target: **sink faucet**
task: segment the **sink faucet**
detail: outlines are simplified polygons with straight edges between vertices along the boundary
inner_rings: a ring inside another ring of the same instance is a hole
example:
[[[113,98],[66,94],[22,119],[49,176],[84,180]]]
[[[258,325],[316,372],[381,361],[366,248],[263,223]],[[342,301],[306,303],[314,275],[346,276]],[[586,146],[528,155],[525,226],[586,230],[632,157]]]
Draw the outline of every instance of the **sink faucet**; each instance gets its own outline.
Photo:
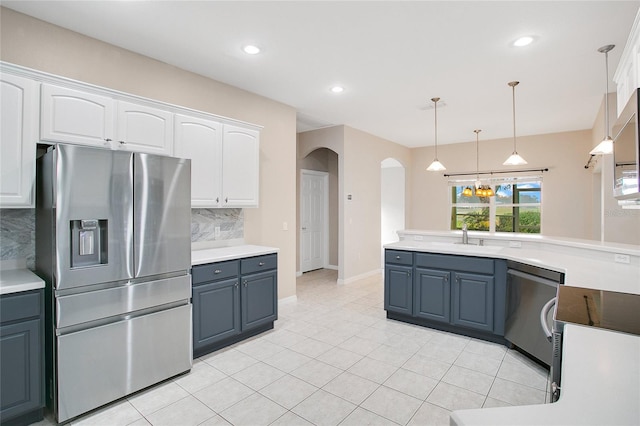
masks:
[[[468,231],[467,224],[465,223],[462,228],[463,235],[462,236],[462,244],[469,244],[468,237]]]

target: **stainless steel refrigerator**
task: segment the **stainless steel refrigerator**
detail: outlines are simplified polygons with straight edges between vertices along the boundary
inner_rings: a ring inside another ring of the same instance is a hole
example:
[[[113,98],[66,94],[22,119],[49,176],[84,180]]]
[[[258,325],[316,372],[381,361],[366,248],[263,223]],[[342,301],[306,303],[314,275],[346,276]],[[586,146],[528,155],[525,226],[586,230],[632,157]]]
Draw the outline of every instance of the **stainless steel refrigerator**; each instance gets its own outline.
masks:
[[[146,154],[67,145],[54,145],[38,160],[36,200],[36,271],[46,282],[46,366],[48,407],[54,412],[58,422],[63,422],[122,397],[189,370],[192,365],[191,327],[190,232],[190,160]]]

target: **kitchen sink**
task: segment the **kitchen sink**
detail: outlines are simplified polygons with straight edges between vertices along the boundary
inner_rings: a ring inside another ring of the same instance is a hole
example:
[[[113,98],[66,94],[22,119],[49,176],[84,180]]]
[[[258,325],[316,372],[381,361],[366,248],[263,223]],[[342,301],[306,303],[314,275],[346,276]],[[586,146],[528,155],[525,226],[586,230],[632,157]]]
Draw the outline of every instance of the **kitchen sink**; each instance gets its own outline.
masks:
[[[457,242],[426,242],[421,245],[425,248],[433,248],[433,251],[437,251],[440,250],[449,252],[476,253],[478,254],[483,253],[498,253],[504,248],[500,246],[491,246],[472,244],[464,244]]]

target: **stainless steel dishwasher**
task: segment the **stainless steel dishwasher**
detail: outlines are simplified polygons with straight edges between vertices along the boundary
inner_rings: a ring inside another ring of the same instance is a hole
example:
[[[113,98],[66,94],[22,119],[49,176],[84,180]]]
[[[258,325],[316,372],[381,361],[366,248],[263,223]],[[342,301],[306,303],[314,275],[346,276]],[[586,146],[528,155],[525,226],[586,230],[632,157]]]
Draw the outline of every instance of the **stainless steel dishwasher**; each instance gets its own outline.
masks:
[[[544,322],[546,327],[550,329],[553,322],[553,311],[552,306],[555,300],[558,286],[564,283],[564,274],[559,272],[511,261],[508,261],[506,307],[505,338],[520,349],[548,366],[552,364],[553,346],[544,331],[541,322]]]

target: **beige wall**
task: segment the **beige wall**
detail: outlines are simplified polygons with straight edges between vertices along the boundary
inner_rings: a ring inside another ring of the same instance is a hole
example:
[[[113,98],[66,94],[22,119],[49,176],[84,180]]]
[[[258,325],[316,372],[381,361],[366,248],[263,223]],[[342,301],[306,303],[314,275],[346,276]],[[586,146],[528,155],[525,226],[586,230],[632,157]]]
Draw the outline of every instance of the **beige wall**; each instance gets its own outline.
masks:
[[[592,201],[592,173],[584,168],[592,142],[591,130],[584,130],[531,136],[517,137],[518,152],[528,161],[528,165],[521,168],[550,168],[543,176],[542,234],[550,236],[581,238],[591,238],[593,208]],[[413,205],[408,227],[420,229],[450,230],[450,192],[447,179],[442,172],[436,173],[425,170],[433,159],[433,147],[412,149],[411,177],[413,184]],[[472,172],[476,170],[476,149],[475,140],[471,142],[439,146],[438,153],[439,160],[448,168],[445,173],[464,172]],[[481,132],[480,139],[479,170],[512,170],[520,167],[503,167],[502,163],[513,150],[513,139],[483,140]]]
[[[96,40],[9,10],[2,7],[0,19],[0,58],[4,61],[121,91],[265,126],[261,133],[260,156],[260,208],[244,210],[246,242],[279,248],[279,299],[295,295],[295,249],[296,245],[295,182],[296,159],[295,110],[291,107],[120,48]],[[282,230],[284,221],[288,224],[289,231]]]
[[[345,282],[380,270],[381,182],[381,161],[387,158],[395,158],[406,168],[410,162],[411,149],[347,126],[336,126],[330,128],[301,133],[298,137],[298,155],[299,161],[317,148],[329,148],[338,154],[338,173],[339,213],[338,251],[339,281]],[[406,193],[410,195],[410,185],[406,184]],[[352,200],[346,199],[350,193]]]

